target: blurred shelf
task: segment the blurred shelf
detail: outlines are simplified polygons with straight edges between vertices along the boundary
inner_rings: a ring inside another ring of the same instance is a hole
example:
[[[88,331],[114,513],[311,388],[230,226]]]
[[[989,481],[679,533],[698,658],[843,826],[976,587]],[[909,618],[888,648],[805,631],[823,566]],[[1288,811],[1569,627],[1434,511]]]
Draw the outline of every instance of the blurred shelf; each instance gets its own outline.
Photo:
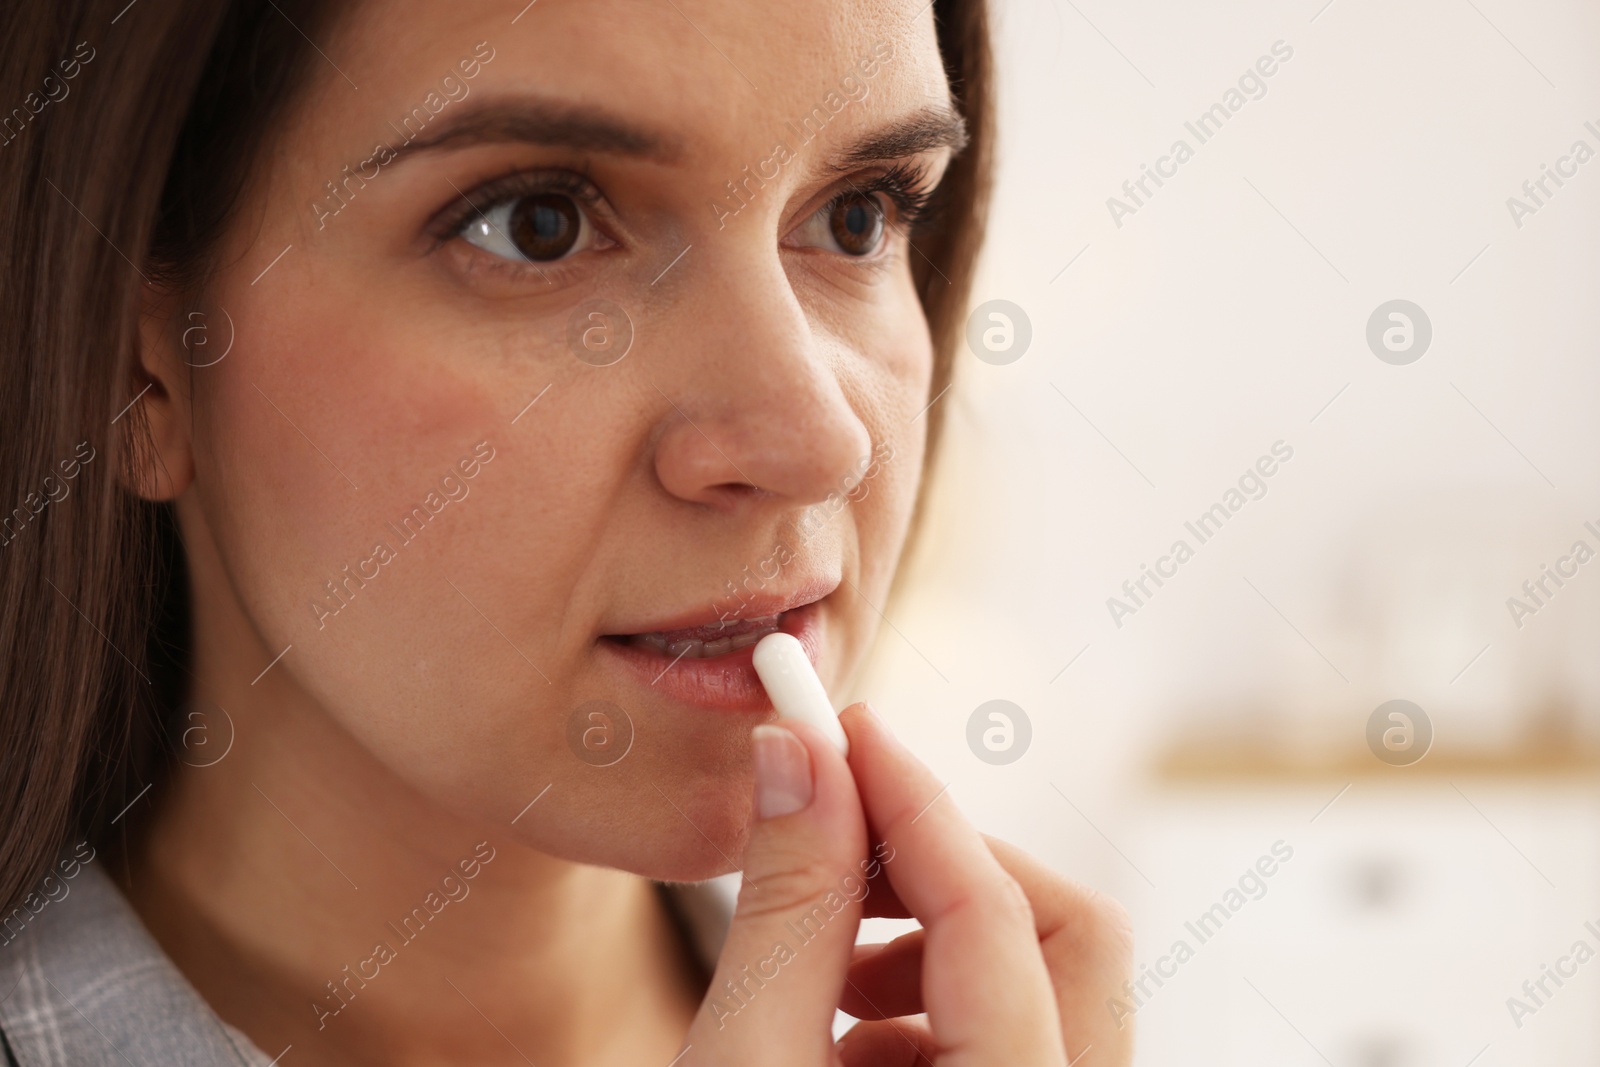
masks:
[[[1377,778],[1400,782],[1408,778],[1492,777],[1511,778],[1590,778],[1600,783],[1600,748],[1576,741],[1567,743],[1543,743],[1484,750],[1443,749],[1432,751],[1410,766],[1390,766],[1365,750],[1344,750],[1319,756],[1281,746],[1200,744],[1175,746],[1157,759],[1152,772],[1156,784],[1275,783],[1313,779],[1341,780]]]

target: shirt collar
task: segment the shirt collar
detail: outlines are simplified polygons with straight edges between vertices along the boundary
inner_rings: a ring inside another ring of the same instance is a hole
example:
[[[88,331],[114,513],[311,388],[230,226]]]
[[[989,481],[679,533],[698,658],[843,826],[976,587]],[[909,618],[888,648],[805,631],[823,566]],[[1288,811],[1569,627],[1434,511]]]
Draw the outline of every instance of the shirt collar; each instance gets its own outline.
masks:
[[[239,1031],[219,1018],[161,949],[86,845],[64,858],[9,917],[0,918],[0,992],[0,1025],[19,1067],[118,1067],[154,1063],[175,1067],[272,1067],[276,1062]],[[702,883],[663,885],[664,891],[709,976],[714,968],[731,920],[740,875],[734,874]]]
[[[0,1005],[0,1022],[19,1067],[114,1067],[154,1063],[191,1067],[266,1067],[271,1061],[214,1013],[162,951],[99,864],[90,860],[77,865],[69,877],[64,866],[45,878],[6,923],[8,933],[23,930],[0,949],[0,990],[10,990]]]

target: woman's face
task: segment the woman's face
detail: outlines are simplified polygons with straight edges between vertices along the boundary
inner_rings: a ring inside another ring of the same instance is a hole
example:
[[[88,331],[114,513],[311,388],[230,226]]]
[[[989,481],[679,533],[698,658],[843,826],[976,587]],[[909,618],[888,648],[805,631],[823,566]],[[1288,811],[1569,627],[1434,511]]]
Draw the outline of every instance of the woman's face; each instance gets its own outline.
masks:
[[[551,853],[674,879],[726,871],[741,849],[749,805],[748,732],[771,714],[750,665],[750,643],[775,628],[800,635],[837,700],[843,700],[878,623],[919,482],[932,360],[906,236],[910,213],[937,182],[959,137],[927,5],[911,3],[755,5],[734,0],[542,0],[525,8],[388,0],[366,4],[320,44],[311,88],[281,125],[224,246],[224,271],[207,295],[208,340],[216,351],[224,310],[237,336],[226,359],[192,370],[194,478],[179,507],[196,581],[201,680],[271,706],[271,729],[330,719],[350,741],[351,781],[396,780],[454,814]],[[251,687],[247,680],[288,645],[288,652]]]

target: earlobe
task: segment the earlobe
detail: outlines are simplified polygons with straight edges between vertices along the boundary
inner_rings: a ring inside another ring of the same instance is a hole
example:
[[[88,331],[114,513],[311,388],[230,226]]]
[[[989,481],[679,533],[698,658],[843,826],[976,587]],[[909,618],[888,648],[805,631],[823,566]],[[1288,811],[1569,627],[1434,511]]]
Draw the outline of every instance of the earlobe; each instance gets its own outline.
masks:
[[[146,289],[140,321],[138,357],[132,365],[128,383],[128,406],[116,421],[129,424],[122,431],[129,436],[133,461],[125,475],[128,490],[145,499],[155,501],[174,500],[186,490],[194,475],[189,362],[185,359],[178,318],[180,299],[176,293]]]

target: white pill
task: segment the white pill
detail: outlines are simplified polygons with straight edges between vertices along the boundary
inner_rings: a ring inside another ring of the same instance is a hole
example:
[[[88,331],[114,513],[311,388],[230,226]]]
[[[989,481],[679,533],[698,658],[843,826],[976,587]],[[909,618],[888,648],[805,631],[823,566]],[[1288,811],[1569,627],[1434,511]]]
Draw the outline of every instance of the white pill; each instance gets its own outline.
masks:
[[[811,724],[829,737],[843,755],[848,755],[848,740],[831,702],[800,641],[790,634],[778,632],[763,637],[754,647],[753,665],[781,719],[793,719]]]

